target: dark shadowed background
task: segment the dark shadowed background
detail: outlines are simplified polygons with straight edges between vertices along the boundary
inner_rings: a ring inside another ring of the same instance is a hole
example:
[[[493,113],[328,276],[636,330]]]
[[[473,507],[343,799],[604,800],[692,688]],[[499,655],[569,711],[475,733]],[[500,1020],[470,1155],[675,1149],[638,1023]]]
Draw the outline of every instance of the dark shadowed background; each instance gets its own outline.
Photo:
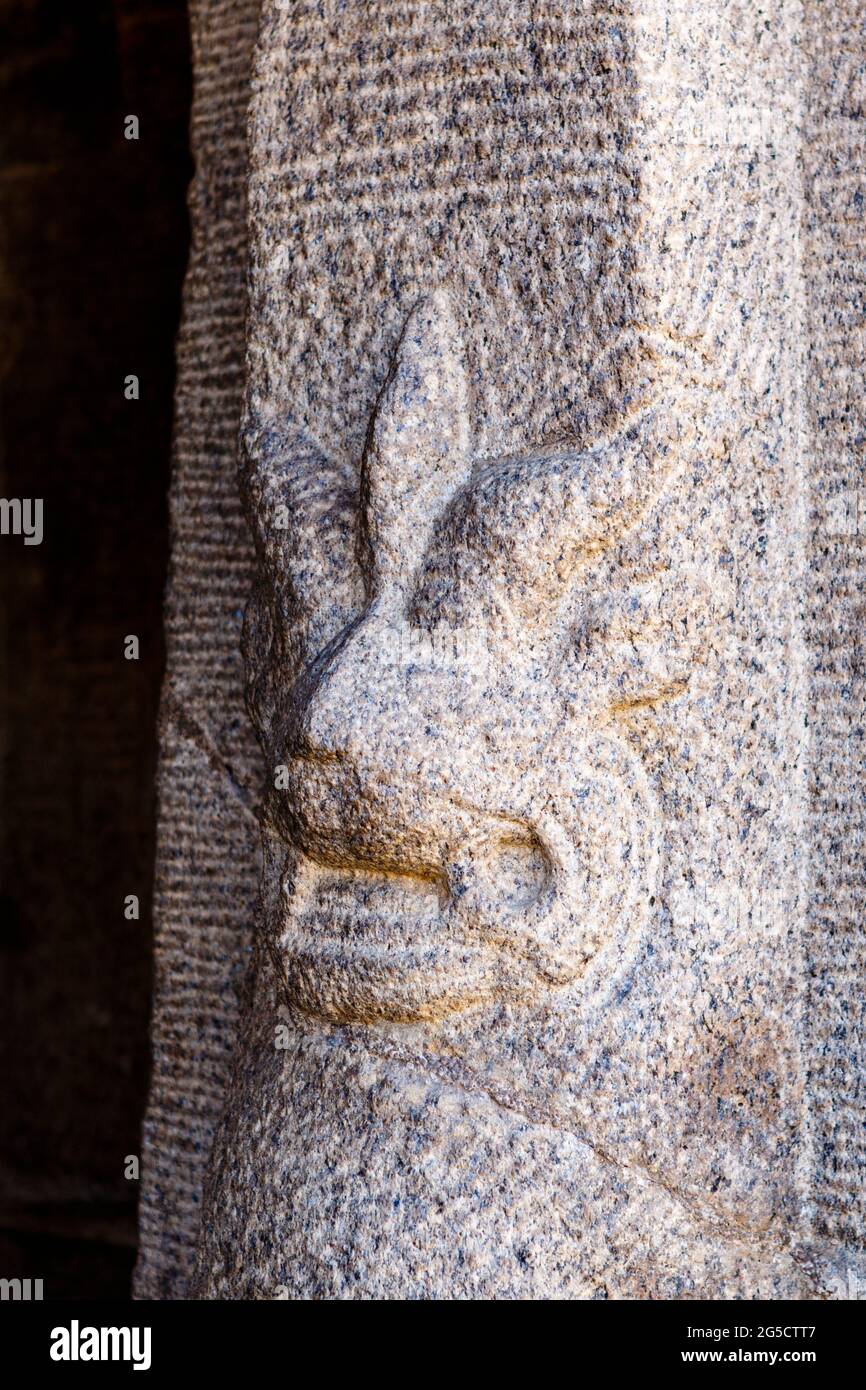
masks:
[[[2,1113],[0,1117],[0,1278],[43,1278],[45,1298],[127,1296],[135,1249],[136,1184],[123,1177],[126,1155],[137,1154],[147,1081],[156,714],[162,668],[161,604],[167,561],[167,508],[175,338],[188,240],[185,197],[188,180],[189,40],[184,0],[0,0],[0,497],[44,499],[44,541],[25,548],[21,536],[0,535],[0,760],[0,968],[2,972]],[[142,900],[139,922],[124,920],[124,897],[132,893]],[[141,400],[124,400],[124,376],[140,376]],[[140,661],[124,660],[124,637],[140,637]],[[124,139],[124,116],[140,117],[140,140]]]

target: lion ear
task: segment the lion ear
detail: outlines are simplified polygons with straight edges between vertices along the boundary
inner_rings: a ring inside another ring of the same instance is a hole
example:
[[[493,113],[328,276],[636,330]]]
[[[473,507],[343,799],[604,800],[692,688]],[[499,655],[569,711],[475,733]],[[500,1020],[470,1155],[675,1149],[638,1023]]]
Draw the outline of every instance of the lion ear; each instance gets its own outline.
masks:
[[[259,600],[269,609],[269,621],[293,644],[314,654],[343,628],[362,603],[363,595],[356,550],[357,478],[350,461],[329,455],[304,427],[290,419],[264,423],[248,412],[241,440],[242,457],[241,482],[246,514],[260,558]]]
[[[535,624],[553,616],[576,577],[637,525],[656,501],[682,454],[683,429],[673,411],[664,403],[644,410],[618,434],[580,452],[554,449],[519,457],[499,459],[481,468],[443,513],[431,540],[413,597],[413,611],[418,621],[458,620],[497,605],[518,620]]]
[[[468,391],[463,359],[463,349],[449,294],[441,288],[418,302],[408,318],[371,423],[361,470],[362,536],[369,586],[375,594],[388,585],[407,588],[424,553],[436,518],[470,474],[468,407]]]

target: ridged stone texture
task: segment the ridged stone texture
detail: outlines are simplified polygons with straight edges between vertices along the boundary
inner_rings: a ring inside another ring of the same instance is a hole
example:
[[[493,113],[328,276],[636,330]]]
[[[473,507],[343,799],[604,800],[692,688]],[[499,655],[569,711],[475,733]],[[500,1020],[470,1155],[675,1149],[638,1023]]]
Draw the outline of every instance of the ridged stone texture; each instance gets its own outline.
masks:
[[[860,847],[859,716],[863,701],[856,619],[858,526],[837,497],[857,492],[855,394],[860,299],[827,266],[847,246],[839,177],[855,182],[863,110],[854,67],[862,7],[850,3],[849,83],[829,58],[827,14],[798,0],[639,0],[623,3],[282,2],[193,5],[197,42],[195,245],[181,349],[170,664],[164,704],[160,840],[160,976],[138,1293],[211,1298],[827,1298],[860,1292],[863,1182],[856,977],[863,964],[860,859],[835,830],[843,806]]]

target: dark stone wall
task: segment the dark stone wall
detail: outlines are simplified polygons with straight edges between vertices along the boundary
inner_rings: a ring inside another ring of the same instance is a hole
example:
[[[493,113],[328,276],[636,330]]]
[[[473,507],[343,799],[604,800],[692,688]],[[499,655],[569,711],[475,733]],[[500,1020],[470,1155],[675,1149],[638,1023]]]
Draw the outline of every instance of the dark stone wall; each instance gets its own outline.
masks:
[[[147,1081],[156,713],[163,662],[161,608],[167,557],[167,511],[175,339],[189,238],[185,196],[191,171],[187,134],[190,94],[188,22],[184,0],[0,0],[0,497],[44,499],[44,541],[26,548],[20,536],[0,535],[0,760],[0,950],[2,1029],[0,1133],[0,1276],[44,1278],[48,1297],[126,1296],[134,1254],[137,1185],[124,1178],[124,1156],[138,1153]],[[124,896],[135,892],[142,902],[139,922],[124,920]],[[140,376],[141,400],[124,400],[125,374]],[[125,635],[140,637],[140,661],[124,660]],[[124,115],[140,117],[140,140],[124,139]]]

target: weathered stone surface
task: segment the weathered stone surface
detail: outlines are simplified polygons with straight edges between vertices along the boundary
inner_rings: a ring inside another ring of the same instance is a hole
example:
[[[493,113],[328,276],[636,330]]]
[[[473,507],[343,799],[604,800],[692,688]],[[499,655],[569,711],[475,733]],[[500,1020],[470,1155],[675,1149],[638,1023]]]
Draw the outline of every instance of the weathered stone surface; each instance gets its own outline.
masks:
[[[517,4],[298,4],[262,6],[251,98],[249,144],[249,305],[240,484],[259,561],[244,637],[249,705],[264,750],[263,867],[255,959],[203,1204],[194,1292],[203,1297],[812,1297],[851,1291],[859,1229],[818,1215],[827,1186],[811,1059],[831,1025],[806,1013],[816,997],[808,867],[809,669],[808,369],[810,302],[804,279],[803,98],[812,81],[801,5],[777,0],[758,18],[745,3]]]
[[[810,98],[804,114],[805,268],[809,291],[807,436],[809,440],[810,584],[807,628],[810,653],[810,721],[813,743],[810,765],[809,902],[805,956],[808,984],[804,1043],[815,1162],[811,1207],[820,1233],[840,1240],[849,1253],[841,1276],[842,1288],[862,1297],[866,1278],[862,1252],[866,1230],[866,1114],[866,1025],[863,981],[866,956],[864,841],[866,834],[866,747],[864,741],[866,595],[866,508],[863,447],[866,436],[866,401],[861,387],[866,344],[862,248],[866,155],[866,84],[864,80],[864,5],[852,0],[830,7],[808,0],[805,35],[811,64]]]
[[[258,873],[257,830],[253,810],[263,774],[245,713],[239,644],[243,610],[253,577],[253,554],[236,487],[236,442],[243,383],[245,293],[245,117],[256,8],[255,4],[190,5],[195,73],[192,131],[196,168],[189,199],[193,239],[178,348],[177,413],[171,498],[172,555],[165,614],[167,665],[160,719],[159,807],[154,912],[156,962],[152,1027],[153,1071],[144,1135],[139,1257],[135,1287],[139,1297],[185,1297],[198,1227],[203,1174],[224,1095],[242,984],[248,963]]]

